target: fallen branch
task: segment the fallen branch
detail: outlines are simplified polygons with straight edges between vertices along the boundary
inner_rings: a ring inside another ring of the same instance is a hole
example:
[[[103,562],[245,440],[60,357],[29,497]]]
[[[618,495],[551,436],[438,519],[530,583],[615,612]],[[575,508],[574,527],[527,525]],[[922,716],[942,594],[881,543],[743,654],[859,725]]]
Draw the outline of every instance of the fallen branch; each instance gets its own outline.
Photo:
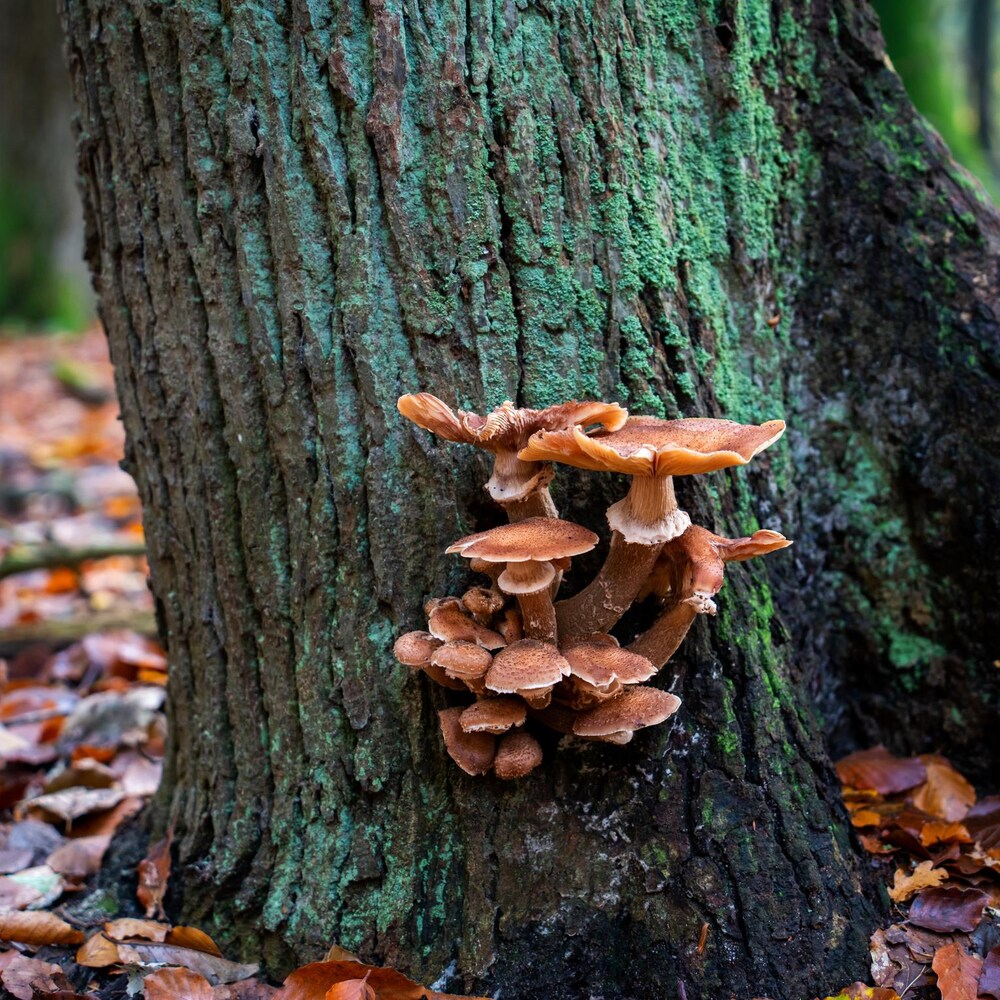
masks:
[[[41,569],[50,569],[62,567],[74,568],[88,561],[116,556],[145,556],[146,550],[144,542],[125,539],[110,539],[101,542],[79,547],[72,547],[53,542],[46,542],[32,545],[16,544],[0,560],[0,579],[16,574]]]
[[[155,617],[151,611],[111,611],[83,615],[69,619],[58,619],[20,624],[0,629],[0,656],[8,656],[29,645],[42,642],[55,646],[64,646],[99,631],[115,629],[124,629],[155,637],[156,631]]]

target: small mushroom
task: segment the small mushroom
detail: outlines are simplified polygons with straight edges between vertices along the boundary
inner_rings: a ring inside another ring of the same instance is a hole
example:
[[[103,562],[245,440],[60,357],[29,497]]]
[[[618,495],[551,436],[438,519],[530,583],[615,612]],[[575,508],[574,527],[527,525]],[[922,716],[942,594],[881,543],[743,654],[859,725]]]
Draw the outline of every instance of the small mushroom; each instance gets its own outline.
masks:
[[[570,665],[554,645],[531,639],[524,639],[507,646],[496,655],[485,679],[486,687],[497,694],[519,694],[533,707],[544,707],[553,686],[571,671]]]
[[[444,642],[427,632],[419,631],[411,631],[397,638],[393,648],[394,655],[399,663],[416,668],[422,668],[430,664],[434,653]]]
[[[475,776],[487,773],[492,766],[496,750],[496,738],[488,733],[466,733],[460,725],[460,718],[465,709],[461,707],[455,707],[442,710],[438,713],[442,734],[447,752],[459,767],[468,774]]]
[[[628,495],[610,508],[606,517],[614,532],[605,565],[589,586],[556,607],[559,627],[564,637],[608,630],[630,606],[651,570],[663,544],[683,533],[691,522],[687,513],[678,509],[673,487],[673,476],[703,473],[746,463],[783,434],[785,424],[779,420],[759,425],[742,425],[731,421],[699,418],[669,421],[648,417],[630,417],[619,430],[588,435],[581,427],[536,433],[518,456],[525,461],[555,461],[590,470],[619,472],[632,476]]]
[[[577,555],[592,549],[599,539],[594,533],[574,523],[553,518],[537,517],[498,527],[462,538],[447,549],[447,553],[458,553],[468,559],[478,559],[506,566],[496,581],[502,592],[516,596],[522,613],[524,630],[528,637],[554,643],[556,636],[556,621],[549,586],[556,575],[553,560]]]
[[[498,649],[505,645],[503,637],[498,633],[479,624],[466,613],[462,604],[457,598],[449,598],[439,601],[430,608],[428,619],[428,630],[433,636],[446,642],[463,641],[473,642],[487,649]]]
[[[493,764],[494,773],[504,781],[523,777],[539,766],[543,758],[542,748],[536,739],[527,733],[509,733],[501,738]]]
[[[539,410],[516,407],[508,400],[485,416],[460,410],[456,411],[430,393],[402,395],[396,404],[400,413],[421,427],[447,440],[477,446],[494,454],[494,469],[486,488],[492,498],[503,505],[511,522],[537,516],[556,517],[556,511],[547,488],[552,476],[552,466],[544,462],[526,462],[518,458],[518,452],[536,431],[599,424],[609,429],[621,427],[628,413],[618,405],[599,402],[569,402]]]
[[[577,736],[606,738],[621,733],[631,733],[639,729],[661,723],[675,713],[681,704],[681,699],[671,693],[647,686],[632,686],[625,689],[620,696],[579,715],[574,723],[573,731]]]
[[[653,592],[668,599],[668,605],[650,627],[627,648],[647,658],[660,669],[677,650],[698,614],[716,614],[716,606],[713,599],[723,585],[725,563],[735,561],[741,561],[784,548],[793,543],[779,533],[761,529],[749,537],[727,539],[693,524],[680,536],[664,545],[644,592]]]
[[[481,624],[486,624],[503,609],[504,599],[502,595],[491,589],[476,586],[467,590],[461,599],[464,608]]]
[[[493,734],[501,734],[512,728],[522,726],[527,719],[527,709],[523,701],[516,697],[502,696],[478,700],[464,710],[460,718],[460,724],[465,732],[485,732]]]
[[[572,675],[599,687],[607,686],[616,681],[627,685],[645,681],[656,675],[657,667],[647,659],[631,650],[599,642],[588,641],[568,644],[561,651],[571,666]]]
[[[459,640],[442,644],[432,655],[432,664],[443,668],[448,676],[461,681],[476,680],[485,676],[492,662],[493,658],[489,651],[472,642]]]

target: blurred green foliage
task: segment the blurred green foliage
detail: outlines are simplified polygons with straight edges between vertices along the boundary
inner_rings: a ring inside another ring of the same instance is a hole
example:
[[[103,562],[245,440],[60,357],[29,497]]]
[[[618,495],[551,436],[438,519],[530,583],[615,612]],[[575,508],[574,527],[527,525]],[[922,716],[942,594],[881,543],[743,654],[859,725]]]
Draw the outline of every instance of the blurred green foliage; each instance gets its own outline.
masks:
[[[970,19],[973,14],[973,0],[872,0],[879,17],[889,56],[916,107],[940,134],[957,160],[978,177],[994,200],[1000,202],[1000,186],[992,159],[982,145],[977,110],[970,80]],[[983,81],[985,86],[992,87],[994,83],[987,73]]]

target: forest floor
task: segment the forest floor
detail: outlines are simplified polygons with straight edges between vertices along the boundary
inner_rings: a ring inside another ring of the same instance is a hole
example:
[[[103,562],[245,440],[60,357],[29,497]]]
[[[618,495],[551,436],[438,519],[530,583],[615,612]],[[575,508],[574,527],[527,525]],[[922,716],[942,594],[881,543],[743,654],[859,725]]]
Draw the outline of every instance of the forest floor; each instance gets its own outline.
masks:
[[[257,977],[257,968],[228,960],[204,931],[171,924],[163,906],[170,875],[170,836],[152,846],[135,872],[110,872],[101,865],[115,829],[140,811],[159,783],[166,733],[167,658],[157,642],[142,544],[141,511],[134,483],[118,466],[124,442],[103,335],[96,328],[79,337],[0,340],[0,986],[19,1000],[125,997],[251,1000],[447,1000],[448,995],[420,986],[394,970],[369,966],[333,943],[323,959],[294,972],[280,988]],[[883,875],[894,909],[890,926],[872,929],[870,985],[816,984],[828,1000],[863,997],[873,1000],[1000,1000],[1000,796],[977,801],[974,788],[940,756],[898,759],[875,747],[838,763],[847,807],[861,847]]]

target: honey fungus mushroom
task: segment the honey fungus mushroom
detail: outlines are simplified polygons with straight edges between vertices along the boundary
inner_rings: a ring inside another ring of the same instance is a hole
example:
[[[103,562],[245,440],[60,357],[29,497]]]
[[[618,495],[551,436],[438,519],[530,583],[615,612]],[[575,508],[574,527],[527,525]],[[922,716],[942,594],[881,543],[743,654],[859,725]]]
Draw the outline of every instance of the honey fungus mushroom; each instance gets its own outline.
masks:
[[[713,599],[723,585],[725,563],[742,561],[787,547],[793,543],[778,532],[762,529],[747,537],[728,539],[693,524],[680,536],[664,545],[653,571],[641,593],[654,593],[666,599],[667,606],[650,628],[633,642],[627,649],[649,659],[659,670],[670,658],[680,645],[698,614],[716,614],[716,606]]]
[[[618,697],[579,715],[574,722],[573,731],[575,735],[618,743],[629,742],[636,730],[661,723],[674,714],[681,704],[681,699],[671,693],[644,686],[627,687]]]
[[[555,560],[582,554],[595,546],[599,538],[594,533],[574,523],[557,519],[539,517],[501,526],[462,538],[447,548],[447,553],[460,553],[463,557],[505,567],[495,581],[502,592],[516,597],[522,614],[524,632],[527,637],[551,643],[556,641],[556,617],[549,588],[556,576]]]
[[[553,470],[548,462],[524,461],[517,456],[532,434],[539,431],[598,424],[611,431],[625,424],[627,411],[615,403],[573,401],[539,410],[516,407],[508,400],[485,416],[461,410],[454,410],[430,392],[402,395],[397,402],[399,413],[419,426],[446,440],[476,446],[494,454],[494,467],[486,488],[492,498],[503,506],[512,522],[538,516],[555,517],[556,511],[548,490]]]
[[[570,665],[554,645],[531,639],[523,639],[508,646],[497,654],[485,677],[485,686],[491,691],[498,694],[520,695],[531,708],[545,708],[549,703],[553,686],[572,671]]]
[[[652,569],[663,544],[682,534],[691,524],[689,515],[678,508],[673,486],[673,476],[704,473],[746,463],[780,437],[786,425],[779,419],[759,425],[745,425],[726,420],[699,418],[665,421],[650,416],[629,417],[620,429],[589,434],[580,427],[536,433],[518,456],[525,461],[558,462],[593,471],[619,472],[632,476],[627,496],[607,510],[613,537],[605,564],[591,584],[556,608],[560,633],[566,637],[610,629],[632,603]]]

